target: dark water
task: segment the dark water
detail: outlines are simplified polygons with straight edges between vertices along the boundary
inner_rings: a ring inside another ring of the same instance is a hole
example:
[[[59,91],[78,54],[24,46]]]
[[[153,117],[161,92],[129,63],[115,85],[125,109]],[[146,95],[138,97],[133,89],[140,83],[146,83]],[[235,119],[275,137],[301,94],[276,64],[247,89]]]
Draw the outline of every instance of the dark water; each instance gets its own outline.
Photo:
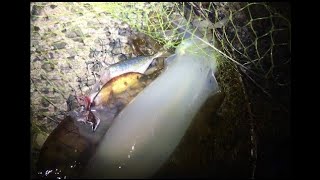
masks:
[[[226,97],[224,93],[221,93],[208,99],[196,116],[178,147],[167,162],[163,166],[154,177],[156,178],[189,177],[200,177],[229,178],[233,177],[242,178],[250,178],[253,168],[251,161],[250,151],[251,147],[250,138],[250,128],[249,123],[246,123],[245,113],[222,117],[227,114],[221,110],[221,103],[224,107],[229,103],[225,103]]]

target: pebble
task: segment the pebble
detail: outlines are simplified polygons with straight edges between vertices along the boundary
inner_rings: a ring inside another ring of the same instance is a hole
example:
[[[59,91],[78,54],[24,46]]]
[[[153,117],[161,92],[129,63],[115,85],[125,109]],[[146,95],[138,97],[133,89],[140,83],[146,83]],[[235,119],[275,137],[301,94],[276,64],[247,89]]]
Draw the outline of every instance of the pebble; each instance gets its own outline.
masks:
[[[123,36],[129,36],[131,33],[129,28],[120,28],[118,31],[118,35]]]
[[[64,47],[68,44],[65,42],[57,42],[53,44],[55,50],[56,49],[61,49],[66,48]]]
[[[61,65],[60,67],[60,71],[63,73],[67,73],[70,72],[71,69],[69,65]]]
[[[48,58],[51,59],[55,58],[54,57],[54,54],[51,52],[48,53]]]
[[[123,54],[120,54],[118,57],[119,61],[122,61],[127,59],[127,56]]]
[[[45,87],[41,89],[41,92],[45,94],[48,94],[50,92],[49,89],[50,88]]]
[[[47,72],[52,72],[54,69],[55,68],[53,64],[49,63],[45,63],[40,67]]]
[[[34,5],[32,8],[31,15],[31,20],[34,21],[38,19],[37,15],[38,16],[41,15],[43,8],[43,6]]]
[[[114,55],[117,55],[122,53],[121,48],[115,48],[110,52]]]
[[[40,30],[41,29],[37,26],[34,26],[33,30],[34,28],[34,32],[35,30],[36,32]]]
[[[41,104],[43,107],[47,107],[51,104],[44,98],[42,98],[41,100]]]
[[[33,59],[34,62],[38,61],[42,61],[41,60],[38,56]]]

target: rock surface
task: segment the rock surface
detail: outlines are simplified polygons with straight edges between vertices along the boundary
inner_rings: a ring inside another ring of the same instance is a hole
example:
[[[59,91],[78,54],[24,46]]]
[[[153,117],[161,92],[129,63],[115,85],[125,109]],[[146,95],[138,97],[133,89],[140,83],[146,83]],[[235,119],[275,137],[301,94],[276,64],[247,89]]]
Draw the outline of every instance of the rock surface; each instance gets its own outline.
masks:
[[[31,90],[30,88],[31,110],[30,117],[32,125],[32,154],[36,155],[49,134],[64,118],[68,109],[67,100],[70,95],[75,95],[86,94],[99,77],[98,74],[101,68],[120,61],[140,55],[133,53],[128,37],[133,37],[132,31],[128,25],[114,19],[106,13],[99,13],[93,8],[92,3],[75,3],[71,2],[63,3],[48,2],[42,3],[34,2],[30,4],[31,25],[30,70],[30,76]]]

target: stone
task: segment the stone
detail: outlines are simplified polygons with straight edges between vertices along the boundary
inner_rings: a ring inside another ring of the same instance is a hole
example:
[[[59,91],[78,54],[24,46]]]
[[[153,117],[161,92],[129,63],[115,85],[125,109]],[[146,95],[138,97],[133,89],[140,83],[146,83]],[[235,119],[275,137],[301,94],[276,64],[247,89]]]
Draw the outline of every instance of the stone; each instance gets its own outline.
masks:
[[[58,6],[56,5],[50,5],[51,10],[52,9],[54,9]]]
[[[61,49],[66,48],[64,47],[68,44],[65,42],[57,42],[53,44],[55,51],[57,49]]]
[[[123,54],[120,54],[118,57],[119,61],[122,61],[127,59],[127,56]]]
[[[60,96],[62,95],[56,95],[51,97],[50,96],[50,101],[55,104],[56,104],[60,103],[64,101],[63,99],[64,98]]]
[[[77,35],[75,32],[72,31],[65,34],[67,35],[64,35],[68,38],[72,39],[78,36]]]
[[[91,68],[91,71],[96,72],[100,71],[98,70],[101,69],[102,65],[102,63],[98,61],[96,61]]]
[[[33,28],[35,32],[36,30],[36,32],[40,30],[41,29],[37,26],[34,26]]]
[[[94,85],[96,81],[95,79],[90,79],[89,81],[88,79],[87,85],[90,86]]]
[[[129,36],[131,33],[129,28],[120,28],[118,31],[118,35],[123,36]]]
[[[49,88],[45,87],[46,88],[42,88],[41,91],[42,93],[47,94],[50,92]]]
[[[47,107],[51,104],[44,98],[42,98],[41,100],[41,104],[43,107]]]
[[[38,19],[37,15],[38,16],[41,15],[43,8],[43,6],[34,5],[32,8],[31,15],[31,20],[34,21]]]
[[[119,39],[114,40],[114,38],[111,42],[110,40],[109,46],[112,48],[121,48],[121,43]]]
[[[75,37],[77,38],[73,38],[72,40],[77,42],[84,43],[83,39],[80,37]]]
[[[111,34],[111,32],[110,31],[106,31],[106,36],[110,36]]]
[[[82,30],[78,27],[76,27],[73,31],[76,35],[80,37],[83,36],[84,36]]]
[[[55,58],[54,57],[54,54],[51,52],[48,53],[48,58],[51,59]]]
[[[40,67],[47,72],[52,72],[54,69],[55,68],[53,64],[49,63],[45,63]]]
[[[110,52],[114,55],[117,55],[122,53],[121,48],[115,48]]]
[[[60,67],[60,71],[63,73],[71,72],[70,71],[71,69],[69,65],[61,65]]]
[[[38,61],[42,61],[41,60],[38,56],[33,59],[34,62]]]
[[[75,56],[70,56],[66,58],[69,60],[75,60]]]
[[[38,45],[37,49],[36,47],[36,52],[40,53],[44,51],[45,51],[46,48],[44,46],[40,45]]]

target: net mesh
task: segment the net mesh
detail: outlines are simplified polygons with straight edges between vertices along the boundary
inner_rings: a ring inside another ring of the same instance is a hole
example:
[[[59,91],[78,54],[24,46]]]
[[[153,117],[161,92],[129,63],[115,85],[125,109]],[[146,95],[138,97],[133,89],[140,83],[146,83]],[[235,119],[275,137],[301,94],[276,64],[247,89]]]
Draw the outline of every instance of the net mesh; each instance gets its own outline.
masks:
[[[210,46],[216,50],[227,59],[238,65],[248,76],[269,79],[281,86],[290,84],[289,78],[290,70],[289,66],[291,59],[290,55],[291,51],[291,27],[290,20],[267,3],[260,2],[244,3],[216,3],[212,2],[200,3],[185,2],[181,3],[136,3],[107,3],[95,4],[96,11],[107,12],[114,17],[129,24],[133,28],[150,36],[168,48],[175,48],[185,37],[186,33],[196,36],[196,30],[200,32],[200,38],[207,38]],[[209,40],[215,39],[214,42]]]

